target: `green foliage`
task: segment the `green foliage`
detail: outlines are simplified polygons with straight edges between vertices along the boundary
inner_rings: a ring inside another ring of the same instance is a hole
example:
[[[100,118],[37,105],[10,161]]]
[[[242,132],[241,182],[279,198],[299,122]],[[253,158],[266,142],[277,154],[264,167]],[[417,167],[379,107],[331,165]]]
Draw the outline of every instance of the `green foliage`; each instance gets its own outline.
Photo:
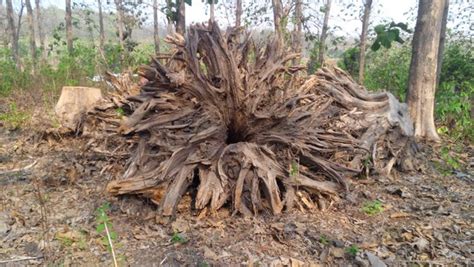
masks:
[[[457,87],[461,87],[463,83],[467,83],[474,84],[474,58],[473,45],[466,40],[460,39],[448,42],[445,48],[440,79],[440,82],[455,82]]]
[[[359,55],[360,57],[359,47],[355,47],[347,49],[343,52],[342,56],[342,60],[338,61],[338,67],[339,67],[349,72],[353,77],[357,77],[359,72]]]
[[[120,118],[124,116],[125,116],[125,112],[123,108],[120,107],[116,109],[117,114]]]
[[[188,240],[180,233],[176,231],[175,230],[170,240],[173,244],[183,244],[188,242]]]
[[[347,248],[346,249],[346,253],[348,253],[350,255],[355,257],[360,250],[357,245],[352,244],[352,245]]]
[[[464,82],[458,84],[454,81],[448,81],[440,84],[436,94],[436,98],[435,114],[437,119],[443,126],[438,131],[438,133],[448,135],[452,138],[457,139],[466,138],[472,142],[474,139],[474,124],[471,117],[472,101],[474,94],[474,83]]]
[[[8,112],[0,113],[0,121],[5,123],[5,126],[9,128],[15,129],[21,126],[30,119],[30,115],[28,113],[18,110],[16,103],[11,103],[9,104],[9,108]]]
[[[299,163],[296,161],[292,161],[291,164],[289,172],[290,176],[291,177],[299,174]]]
[[[404,41],[400,36],[400,30],[411,33],[406,24],[402,23],[396,23],[392,22],[388,24],[380,24],[374,27],[374,30],[377,36],[371,48],[374,52],[375,51],[379,50],[382,46],[388,49],[391,47],[393,42],[397,42],[403,45]]]
[[[378,200],[373,200],[375,201],[371,201],[364,203],[363,208],[362,206],[361,210],[368,215],[375,215],[381,212],[383,212],[384,209],[383,208],[382,202]]]
[[[110,204],[108,203],[104,203],[103,205],[98,208],[96,212],[97,214],[96,221],[97,225],[96,227],[96,231],[98,234],[102,234],[102,238],[101,240],[104,246],[106,246],[109,251],[112,251],[112,245],[109,241],[109,236],[112,242],[116,240],[117,240],[117,234],[113,229],[112,224],[109,217],[108,218],[107,212],[110,208]],[[106,227],[108,231],[108,233],[107,234]]]
[[[10,49],[2,47],[0,50],[0,96],[6,96],[10,94],[13,88],[21,88],[30,86],[31,82],[29,78],[30,75],[26,72],[19,72],[16,67],[16,65],[13,59]]]
[[[455,139],[465,138],[470,141],[474,141],[474,127],[471,116],[472,100],[474,97],[474,56],[472,44],[466,40],[462,39],[456,39],[447,43],[444,54],[440,78],[440,84],[436,93],[436,101],[435,112],[436,118],[442,126],[439,132],[446,134]]]
[[[329,244],[329,240],[325,235],[321,235],[319,241],[322,245],[327,245]]]
[[[313,44],[313,47],[310,49],[309,54],[310,52],[310,57],[308,62],[307,65],[308,70],[306,71],[310,74],[314,74],[315,73],[317,69],[321,67],[319,63],[318,64],[318,60],[319,54],[318,56],[319,50],[319,42],[315,41]]]
[[[459,161],[456,156],[452,156],[451,153],[451,151],[449,147],[443,146],[440,151],[441,155],[441,157],[445,162],[448,165],[453,169],[460,169],[461,165],[460,165]]]
[[[364,85],[370,90],[377,90],[384,89],[392,93],[402,101],[405,101],[406,92],[408,85],[409,71],[411,56],[411,49],[410,45],[394,46],[390,49],[385,49],[373,52],[367,54],[366,65],[366,69],[364,81]]]

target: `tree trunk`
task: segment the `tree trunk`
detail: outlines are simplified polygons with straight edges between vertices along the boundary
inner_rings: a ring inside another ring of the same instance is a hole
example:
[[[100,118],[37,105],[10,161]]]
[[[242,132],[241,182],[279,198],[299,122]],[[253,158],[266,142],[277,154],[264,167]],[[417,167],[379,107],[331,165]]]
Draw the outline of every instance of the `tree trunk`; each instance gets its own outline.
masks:
[[[105,39],[105,35],[103,19],[102,5],[102,1],[100,0],[98,0],[98,4],[99,22],[99,29],[100,33],[99,42],[99,47],[101,52],[104,53]]]
[[[169,13],[166,15],[167,23],[167,35],[172,34],[173,30],[173,22],[170,16],[168,15],[171,13],[172,9],[172,0],[166,0],[167,13]]]
[[[372,0],[366,0],[364,4],[364,13],[362,23],[362,30],[360,38],[359,69],[359,84],[363,84],[364,80],[365,62],[365,54],[367,38],[367,34],[370,18],[370,14],[372,6]]]
[[[295,26],[293,42],[294,46],[294,51],[301,54],[302,52],[302,37],[303,39],[302,32],[302,22],[303,18],[302,7],[302,0],[295,0]],[[293,64],[295,65],[300,63],[301,59],[301,57],[293,59]]]
[[[236,18],[235,25],[236,27],[240,27],[241,25],[241,19],[243,11],[242,4],[242,0],[236,0]]]
[[[158,54],[160,50],[159,43],[160,42],[159,37],[159,33],[158,14],[158,1],[156,0],[154,0],[153,6],[154,24],[154,38],[155,54]]]
[[[177,13],[176,27],[176,32],[184,36],[185,32],[186,25],[185,20],[185,1],[183,0],[177,0],[177,4],[178,8]]]
[[[122,6],[122,0],[114,0],[115,6],[116,6],[117,18],[117,29],[118,33],[119,41],[122,51],[125,51],[124,34],[124,24]]]
[[[323,66],[324,62],[325,48],[326,48],[325,44],[327,36],[328,26],[331,4],[332,0],[326,0],[325,5],[324,20],[322,29],[320,37],[319,49],[318,62],[320,66]]]
[[[40,0],[35,0],[36,16],[37,26],[39,39],[41,55],[41,58],[43,61],[46,60],[47,53],[46,51],[45,42],[45,38],[42,25],[41,8]]]
[[[210,21],[215,21],[215,5],[214,0],[211,0],[210,7]]]
[[[28,22],[29,28],[29,42],[30,54],[33,66],[33,73],[35,73],[36,69],[36,50],[35,31],[34,18],[33,11],[30,0],[26,0],[25,3],[26,3],[27,15]]]
[[[282,1],[280,0],[272,0],[273,13],[274,19],[274,27],[277,43],[276,42],[277,48],[278,51],[282,46],[283,48],[283,29],[281,23],[282,18],[283,14]]]
[[[415,137],[432,141],[440,140],[434,123],[434,101],[436,85],[436,74],[438,66],[438,56],[443,16],[443,11],[446,4],[446,0],[440,0],[436,1],[428,0],[420,0],[419,3],[417,20],[412,45],[412,56],[410,68],[408,89],[407,94],[407,102],[409,109],[410,116],[414,123],[415,133]]]
[[[4,23],[3,17],[6,17],[3,13],[5,9],[4,5],[3,4],[3,0],[0,0],[0,17],[2,17],[0,20],[0,31],[1,37],[2,37],[0,41],[2,41],[5,48],[8,46],[8,40],[7,35],[8,37],[7,28]]]
[[[13,9],[12,0],[6,0],[7,17],[8,25],[8,29],[10,37],[10,41],[12,52],[13,57],[15,62],[18,69],[21,69],[21,65],[18,50],[19,52],[18,45],[18,39],[17,32],[15,24],[14,13]]]
[[[446,4],[444,9],[443,12],[442,24],[441,26],[440,41],[438,53],[438,62],[436,76],[436,84],[438,88],[440,81],[441,70],[444,50],[446,38],[446,31],[447,19],[449,11],[449,0],[446,0]]]
[[[67,44],[67,48],[69,55],[72,55],[73,51],[73,41],[72,22],[72,17],[71,0],[66,0],[66,13],[65,17],[66,25],[66,34]]]

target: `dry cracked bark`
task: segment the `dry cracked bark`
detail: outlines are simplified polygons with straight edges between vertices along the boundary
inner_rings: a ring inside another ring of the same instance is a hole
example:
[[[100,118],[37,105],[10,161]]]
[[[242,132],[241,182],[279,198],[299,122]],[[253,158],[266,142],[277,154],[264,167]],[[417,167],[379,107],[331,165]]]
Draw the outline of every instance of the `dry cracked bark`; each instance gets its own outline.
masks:
[[[412,139],[413,131],[405,104],[401,104],[389,93],[370,94],[340,69],[320,69],[314,76],[294,75],[304,68],[292,65],[290,61],[299,55],[278,48],[277,42],[268,43],[265,47],[257,47],[248,35],[238,43],[233,28],[222,33],[215,22],[208,25],[192,25],[185,38],[177,34],[167,37],[166,41],[174,47],[171,54],[157,56],[150,65],[142,67],[139,73],[148,81],[140,89],[125,78],[112,80],[117,90],[90,113],[87,122],[88,131],[101,129],[101,135],[118,140],[119,148],[130,153],[123,178],[111,182],[107,189],[112,195],[133,194],[145,195],[158,204],[161,214],[167,216],[174,215],[181,197],[187,192],[193,192],[195,209],[213,212],[229,202],[234,211],[246,215],[255,214],[267,210],[275,215],[310,201],[329,197],[336,198],[348,190],[351,177],[370,169],[387,174],[395,166],[410,168],[409,160],[414,150]],[[125,116],[117,114],[118,107]]]

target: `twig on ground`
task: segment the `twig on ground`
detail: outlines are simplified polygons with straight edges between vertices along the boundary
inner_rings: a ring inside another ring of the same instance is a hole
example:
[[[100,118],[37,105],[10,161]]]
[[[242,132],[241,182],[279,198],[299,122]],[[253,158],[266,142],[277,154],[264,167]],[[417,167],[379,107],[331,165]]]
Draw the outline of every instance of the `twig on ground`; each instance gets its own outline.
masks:
[[[12,173],[19,172],[27,170],[31,168],[35,165],[36,165],[38,161],[37,160],[32,163],[22,168],[17,168],[12,170],[8,170],[0,171],[0,175],[2,175]]]
[[[44,257],[42,256],[37,256],[35,257],[26,257],[14,259],[2,260],[0,260],[0,264],[4,264],[9,263],[21,261],[32,260],[40,259]]]

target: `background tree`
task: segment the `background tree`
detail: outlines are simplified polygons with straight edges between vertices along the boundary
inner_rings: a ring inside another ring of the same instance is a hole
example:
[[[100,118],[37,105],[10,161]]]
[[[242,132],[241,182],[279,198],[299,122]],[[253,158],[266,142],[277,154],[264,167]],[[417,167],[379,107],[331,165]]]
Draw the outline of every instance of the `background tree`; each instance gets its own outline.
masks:
[[[117,29],[119,40],[120,46],[122,50],[123,53],[125,53],[125,45],[124,26],[124,18],[123,5],[122,0],[114,0],[116,10],[117,18]]]
[[[303,37],[302,26],[303,17],[302,6],[302,0],[295,0],[294,3],[295,8],[294,17],[295,25],[295,29],[293,33],[293,50],[297,53],[302,53],[302,41]],[[293,59],[293,64],[299,64],[301,60],[301,57]]]
[[[236,8],[235,12],[236,16],[235,26],[238,27],[242,26],[241,25],[242,15],[243,11],[242,4],[242,0],[236,0]]]
[[[167,34],[171,34],[173,31],[173,25],[174,21],[173,17],[173,4],[172,0],[166,0],[166,11],[165,9],[167,24]]]
[[[186,24],[185,19],[185,1],[187,0],[177,0],[176,5],[177,9],[176,16],[176,24],[175,29],[176,27],[176,32],[182,35],[186,34],[185,33]]]
[[[66,5],[66,13],[65,17],[66,25],[66,35],[67,49],[69,54],[72,55],[73,53],[73,41],[72,22],[72,13],[71,0],[67,0],[65,1]]]
[[[38,31],[39,42],[40,46],[41,56],[42,61],[45,61],[46,59],[47,53],[45,47],[45,37],[42,24],[42,16],[40,0],[35,0],[35,7],[36,19],[36,23]]]
[[[438,62],[436,74],[436,84],[438,87],[440,80],[442,63],[443,59],[444,49],[446,41],[446,34],[447,24],[449,9],[449,0],[446,0],[446,3],[443,12],[442,22],[441,26],[440,39],[438,54]]]
[[[155,54],[158,54],[160,49],[159,41],[160,43],[159,36],[159,32],[158,13],[158,2],[159,1],[155,0],[153,2],[153,12],[154,22],[153,26],[154,32],[154,42]]]
[[[8,43],[8,38],[6,38],[8,35],[7,28],[5,25],[4,20],[6,19],[5,8],[3,0],[0,0],[0,31],[2,42],[5,47],[7,47]]]
[[[359,83],[363,84],[364,79],[365,61],[365,53],[366,49],[367,35],[370,18],[370,14],[372,7],[372,0],[365,0],[364,5],[364,12],[362,20],[362,30],[360,38],[359,67]]]
[[[105,36],[104,26],[103,15],[102,6],[102,2],[101,0],[97,0],[98,7],[99,23],[99,48],[102,54],[104,54]]]
[[[415,136],[419,138],[434,141],[440,140],[434,123],[434,103],[436,84],[436,76],[438,65],[438,57],[443,17],[443,13],[447,0],[441,0],[435,1],[429,0],[419,0],[418,13],[416,25],[412,45],[412,57],[410,66],[409,81],[407,95],[407,101],[410,115],[414,123],[415,132]]]
[[[7,22],[8,26],[8,30],[10,37],[10,39],[9,44],[10,42],[13,57],[16,64],[17,69],[21,69],[21,65],[20,61],[18,43],[18,32],[15,25],[14,12],[12,1],[13,0],[6,0]],[[19,26],[21,25],[19,21]]]
[[[272,0],[273,15],[274,21],[274,26],[275,34],[277,41],[277,47],[282,47],[283,45],[283,33],[283,27],[282,22],[283,12],[282,1],[280,0]]]
[[[208,2],[210,6],[210,21],[215,21],[215,5],[217,1],[218,0],[208,0]]]
[[[326,47],[326,42],[328,31],[328,26],[331,4],[332,0],[326,0],[324,6],[324,19],[320,37],[319,42],[319,49],[318,62],[320,66],[322,66],[324,62],[325,51]]]
[[[33,64],[33,73],[35,73],[36,57],[36,51],[35,30],[35,26],[33,10],[30,0],[25,0],[26,7],[27,11],[27,17],[29,28],[29,42],[30,54],[31,60]]]

